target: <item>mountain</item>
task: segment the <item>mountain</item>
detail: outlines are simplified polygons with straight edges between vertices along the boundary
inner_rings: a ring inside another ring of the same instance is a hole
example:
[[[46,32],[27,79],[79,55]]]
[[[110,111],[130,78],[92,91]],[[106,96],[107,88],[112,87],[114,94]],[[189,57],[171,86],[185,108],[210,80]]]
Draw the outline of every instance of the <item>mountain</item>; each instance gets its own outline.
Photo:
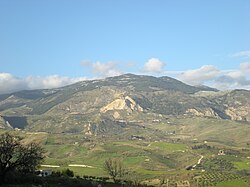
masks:
[[[169,117],[173,117],[183,116],[190,117],[194,116],[250,122],[250,91],[244,90],[237,90],[222,92],[212,88],[201,86],[196,87],[185,84],[175,79],[168,77],[157,77],[141,75],[128,74],[104,79],[84,81],[60,88],[52,89],[22,91],[9,94],[0,95],[0,126],[5,129],[10,125],[14,128],[26,129],[34,131],[61,132],[82,132],[86,134],[101,133],[108,133],[108,127],[117,132],[124,130],[124,126],[147,124],[148,121],[166,119]]]

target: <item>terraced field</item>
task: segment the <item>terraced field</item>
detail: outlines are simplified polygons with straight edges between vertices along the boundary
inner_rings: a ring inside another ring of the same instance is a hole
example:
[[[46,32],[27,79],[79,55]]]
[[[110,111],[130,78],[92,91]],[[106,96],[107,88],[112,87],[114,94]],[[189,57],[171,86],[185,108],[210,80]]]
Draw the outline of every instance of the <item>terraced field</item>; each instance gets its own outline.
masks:
[[[56,171],[60,171],[67,168],[74,171],[75,175],[82,177],[84,176],[109,177],[103,166],[106,159],[113,158],[119,158],[122,162],[128,172],[127,176],[132,180],[137,180],[143,183],[166,186],[166,180],[170,186],[188,182],[192,186],[204,187],[207,186],[221,186],[240,185],[245,186],[250,185],[248,178],[249,166],[249,161],[250,149],[248,144],[249,138],[245,135],[248,131],[249,127],[245,123],[232,122],[226,123],[226,121],[220,120],[196,118],[195,119],[185,118],[170,118],[163,122],[153,123],[144,128],[132,127],[121,133],[116,135],[86,135],[83,133],[61,133],[55,134],[43,132],[11,131],[11,133],[24,137],[24,143],[33,142],[37,142],[41,144],[46,151],[46,155],[42,168]],[[221,136],[214,138],[213,133],[217,133],[226,132]],[[237,130],[242,129],[246,132],[240,132],[234,133],[231,129]],[[217,155],[222,149],[224,154]],[[227,142],[229,138],[233,138],[231,142]],[[197,163],[202,156],[201,163]]]

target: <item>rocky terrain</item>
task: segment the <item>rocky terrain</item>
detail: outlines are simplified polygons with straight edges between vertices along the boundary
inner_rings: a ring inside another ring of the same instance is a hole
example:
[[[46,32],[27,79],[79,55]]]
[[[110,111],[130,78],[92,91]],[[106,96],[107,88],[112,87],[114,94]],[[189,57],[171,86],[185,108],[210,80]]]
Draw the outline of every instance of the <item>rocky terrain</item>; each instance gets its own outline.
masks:
[[[220,183],[226,182],[226,184],[237,183],[236,187],[250,184],[249,178],[250,130],[250,91],[246,90],[219,91],[212,88],[201,86],[197,87],[188,85],[168,77],[157,77],[126,74],[120,76],[97,80],[84,81],[61,88],[45,90],[32,90],[0,95],[0,134],[9,131],[24,138],[24,143],[35,142],[40,144],[46,149],[45,160],[41,168],[47,170],[56,170],[70,169],[74,171],[77,176],[93,176],[93,178],[107,176],[103,166],[104,161],[111,158],[120,158],[130,173],[127,177],[131,180],[140,180],[140,182],[155,186],[215,186]],[[55,165],[60,168],[50,168]]]
[[[97,80],[84,81],[61,88],[46,90],[37,90],[23,91],[4,95],[0,95],[0,128],[13,128],[26,129],[34,131],[65,132],[82,132],[92,134],[96,131],[103,131],[104,126],[110,125],[117,129],[117,123],[120,121],[128,123],[132,122],[135,124],[147,123],[153,120],[162,120],[171,117],[185,116],[190,117],[194,116],[250,122],[250,91],[244,90],[236,90],[223,92],[209,87],[196,87],[185,84],[175,79],[168,77],[157,77],[129,74],[125,74],[120,76]]]

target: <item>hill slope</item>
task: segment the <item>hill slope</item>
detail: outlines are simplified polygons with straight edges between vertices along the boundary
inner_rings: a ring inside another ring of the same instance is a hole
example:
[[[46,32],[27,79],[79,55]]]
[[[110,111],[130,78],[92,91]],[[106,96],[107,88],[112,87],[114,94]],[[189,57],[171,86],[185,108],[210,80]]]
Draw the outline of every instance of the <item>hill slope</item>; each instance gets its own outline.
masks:
[[[242,90],[237,90],[226,92],[218,92],[217,90],[207,87],[196,87],[185,84],[175,79],[168,77],[158,77],[128,74],[99,80],[82,81],[72,85],[56,89],[23,91],[10,94],[0,95],[0,114],[3,118],[5,122],[1,122],[3,127],[6,122],[10,123],[13,127],[24,128],[37,131],[68,132],[82,132],[86,133],[105,132],[107,124],[106,121],[119,133],[119,121],[136,124],[147,124],[148,120],[152,121],[156,119],[161,120],[172,116],[194,116],[236,120],[241,121],[250,121],[250,91]]]

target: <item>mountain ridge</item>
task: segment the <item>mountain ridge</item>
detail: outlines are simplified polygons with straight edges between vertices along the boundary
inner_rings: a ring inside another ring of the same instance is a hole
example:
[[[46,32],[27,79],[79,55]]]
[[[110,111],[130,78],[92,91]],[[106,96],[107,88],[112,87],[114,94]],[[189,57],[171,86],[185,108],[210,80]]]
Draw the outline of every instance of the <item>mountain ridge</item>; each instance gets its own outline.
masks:
[[[15,120],[22,119],[22,124],[27,124],[22,128],[41,129],[47,130],[53,128],[53,124],[61,124],[63,130],[71,126],[81,131],[88,121],[94,121],[95,125],[101,123],[102,119],[133,121],[139,121],[145,115],[144,122],[150,116],[154,115],[171,116],[193,116],[206,117],[235,120],[240,121],[250,121],[250,91],[246,90],[235,90],[227,92],[220,92],[212,88],[191,86],[169,77],[157,77],[141,75],[128,74],[102,79],[82,81],[74,84],[55,89],[33,90],[16,92],[11,94],[0,95],[0,116],[13,117],[25,117],[25,119],[19,118]],[[44,119],[44,125],[40,124]]]

